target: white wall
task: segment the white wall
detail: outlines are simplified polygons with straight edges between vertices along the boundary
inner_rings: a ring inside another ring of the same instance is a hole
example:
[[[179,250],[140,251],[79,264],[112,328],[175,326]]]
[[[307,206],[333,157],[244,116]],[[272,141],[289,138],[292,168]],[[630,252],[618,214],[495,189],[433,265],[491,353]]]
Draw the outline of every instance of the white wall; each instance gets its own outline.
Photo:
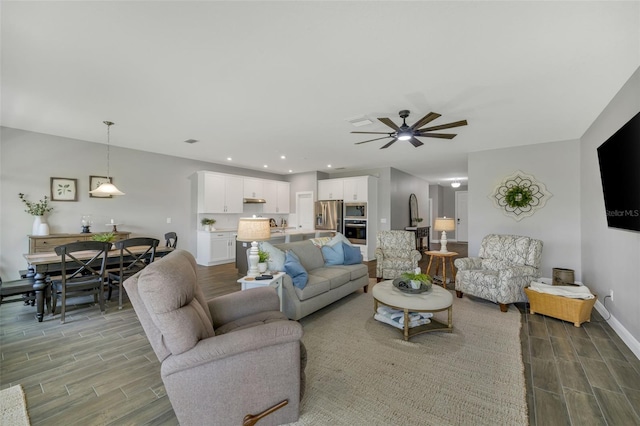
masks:
[[[580,234],[580,198],[579,163],[580,145],[578,140],[573,140],[477,152],[469,154],[469,179],[468,183],[469,195],[469,255],[473,256],[477,255],[482,238],[489,233],[524,235],[542,240],[544,244],[542,253],[541,274],[546,277],[551,277],[553,267],[575,269],[577,281],[581,279]],[[518,170],[531,175],[546,185],[547,190],[553,194],[546,206],[531,216],[518,221],[504,215],[501,210],[495,207],[490,197],[496,185]]]
[[[614,318],[635,340],[636,347],[626,339],[625,340],[640,357],[638,343],[640,335],[640,233],[616,229],[607,227],[603,195],[596,149],[632,117],[640,111],[640,70],[639,68],[581,138],[581,167],[580,171],[582,220],[581,225],[582,241],[581,246],[583,279],[593,291],[600,295],[600,304],[604,297],[612,288],[614,292],[614,301],[607,300],[605,305]],[[637,162],[640,168],[640,157]]]
[[[111,146],[111,171],[115,185],[127,195],[110,199],[89,198],[89,175],[106,175],[106,145],[1,127],[0,132],[0,211],[0,274],[4,280],[17,279],[19,270],[27,266],[22,254],[28,252],[28,235],[32,230],[33,217],[25,212],[17,193],[25,193],[31,202],[50,195],[50,177],[76,178],[78,185],[79,202],[51,202],[54,209],[47,218],[52,233],[79,233],[82,214],[92,214],[95,224],[91,231],[106,231],[111,229],[105,225],[111,217],[125,224],[118,229],[132,232],[132,236],[150,236],[163,240],[164,232],[175,231],[179,237],[179,246],[195,254],[197,219],[191,176],[199,169],[278,180],[286,180],[284,176]],[[236,223],[238,215],[209,215],[219,220],[218,227]],[[256,205],[245,205],[245,211],[256,209]],[[171,225],[166,223],[168,216],[172,221]]]

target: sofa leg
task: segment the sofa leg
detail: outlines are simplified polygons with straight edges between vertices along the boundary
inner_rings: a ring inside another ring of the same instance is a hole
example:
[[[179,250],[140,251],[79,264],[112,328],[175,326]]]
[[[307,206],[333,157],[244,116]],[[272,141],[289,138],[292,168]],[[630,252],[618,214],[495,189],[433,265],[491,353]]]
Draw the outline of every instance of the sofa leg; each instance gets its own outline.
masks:
[[[501,312],[507,312],[508,310],[508,304],[503,304],[501,303],[499,304]]]
[[[262,412],[255,415],[248,414],[244,417],[243,422],[243,426],[254,426],[259,420],[268,415],[287,405],[289,400],[284,400]]]
[[[366,292],[367,294],[368,290],[369,285],[365,285],[363,288],[365,294]]]
[[[463,293],[462,291],[456,290],[456,294],[457,298],[461,298],[463,297]]]

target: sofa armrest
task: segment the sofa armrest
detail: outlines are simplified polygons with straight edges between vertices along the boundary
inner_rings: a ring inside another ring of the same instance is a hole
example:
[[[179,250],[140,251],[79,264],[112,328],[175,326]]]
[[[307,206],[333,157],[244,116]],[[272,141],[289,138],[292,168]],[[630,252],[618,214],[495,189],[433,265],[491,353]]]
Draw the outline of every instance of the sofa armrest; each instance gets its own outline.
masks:
[[[459,258],[454,260],[454,264],[456,268],[460,271],[461,270],[475,270],[482,269],[482,259],[478,257],[468,257],[466,258]]]
[[[282,320],[247,328],[201,340],[190,350],[177,355],[172,355],[165,359],[162,365],[162,375],[167,376],[240,354],[261,349],[266,347],[300,341],[303,334],[302,326],[297,321],[288,321]]]
[[[499,279],[506,278],[522,277],[531,276],[537,277],[539,274],[538,269],[532,266],[528,266],[524,265],[525,266],[514,266],[503,269],[499,271]]]
[[[414,262],[418,263],[417,262],[422,259],[422,254],[417,250],[411,250],[411,258]]]
[[[269,311],[278,311],[280,308],[280,300],[274,288],[270,287],[261,287],[232,293],[214,298],[207,302],[213,321],[214,328],[223,324],[257,313]]]

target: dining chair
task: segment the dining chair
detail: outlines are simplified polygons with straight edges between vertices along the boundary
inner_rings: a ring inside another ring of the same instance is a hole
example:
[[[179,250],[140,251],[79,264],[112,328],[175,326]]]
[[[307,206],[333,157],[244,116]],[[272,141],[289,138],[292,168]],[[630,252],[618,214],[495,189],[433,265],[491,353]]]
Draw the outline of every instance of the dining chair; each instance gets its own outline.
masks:
[[[55,316],[57,300],[61,298],[61,323],[65,323],[66,303],[68,295],[81,295],[93,294],[95,303],[99,303],[101,312],[105,311],[103,287],[107,253],[110,248],[111,243],[96,241],[82,241],[62,245],[55,247],[55,253],[61,257],[61,274],[59,278],[52,279],[51,284],[52,307],[51,312]]]
[[[164,237],[166,241],[165,245],[168,247],[176,249],[175,248],[177,247],[177,243],[178,239],[177,234],[174,232],[169,232],[164,235]]]
[[[157,247],[159,243],[159,239],[144,237],[137,237],[118,241],[114,244],[119,253],[119,268],[109,271],[107,275],[108,281],[108,295],[107,300],[111,300],[113,287],[118,287],[119,298],[118,309],[122,309],[123,291],[122,283],[127,279],[141,270],[154,261]]]

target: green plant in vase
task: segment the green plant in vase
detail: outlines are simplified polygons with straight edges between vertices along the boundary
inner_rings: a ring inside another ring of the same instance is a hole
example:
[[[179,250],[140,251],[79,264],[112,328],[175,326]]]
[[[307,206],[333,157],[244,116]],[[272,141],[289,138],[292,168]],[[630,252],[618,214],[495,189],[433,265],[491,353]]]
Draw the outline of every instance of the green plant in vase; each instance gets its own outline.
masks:
[[[431,284],[432,279],[429,275],[422,273],[418,273],[406,272],[402,274],[402,278],[411,282],[412,288],[417,289],[421,287],[423,283],[427,285]]]
[[[201,224],[205,230],[212,231],[216,229],[212,226],[216,223],[216,220],[211,218],[202,218],[201,220]]]
[[[105,242],[111,242],[115,241],[116,237],[116,235],[112,232],[107,232],[109,233],[96,234],[92,236],[92,240],[94,241]]]
[[[267,262],[270,256],[268,252],[259,249],[258,252],[259,261],[258,265],[258,269],[260,273],[264,273],[267,269]]]

